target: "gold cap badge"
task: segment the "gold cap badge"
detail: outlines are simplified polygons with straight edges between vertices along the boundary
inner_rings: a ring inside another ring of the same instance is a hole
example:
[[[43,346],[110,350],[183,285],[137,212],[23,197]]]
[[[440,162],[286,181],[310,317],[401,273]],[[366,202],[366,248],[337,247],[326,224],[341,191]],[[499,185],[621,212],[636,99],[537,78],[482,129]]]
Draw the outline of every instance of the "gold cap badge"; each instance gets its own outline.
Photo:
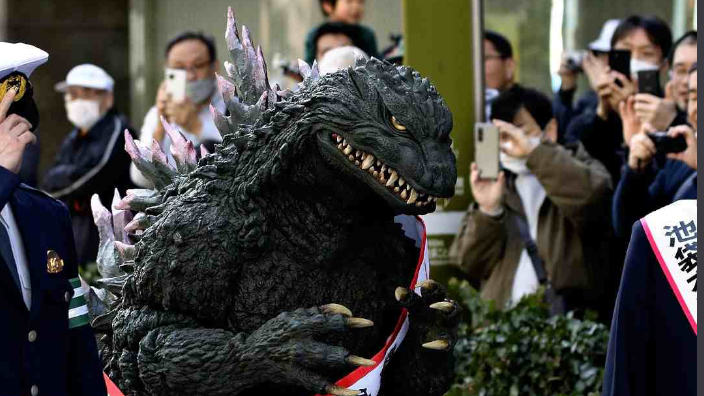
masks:
[[[47,250],[47,273],[58,273],[62,271],[64,266],[64,262],[54,250]]]

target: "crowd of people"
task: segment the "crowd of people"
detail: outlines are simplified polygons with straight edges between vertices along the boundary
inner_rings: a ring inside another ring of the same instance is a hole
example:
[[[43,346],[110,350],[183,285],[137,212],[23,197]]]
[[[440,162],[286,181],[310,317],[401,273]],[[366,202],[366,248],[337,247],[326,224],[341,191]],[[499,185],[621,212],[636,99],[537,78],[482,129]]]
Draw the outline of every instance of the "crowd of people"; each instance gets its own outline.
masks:
[[[501,133],[501,163],[504,170],[496,180],[482,178],[475,164],[471,170],[471,187],[475,202],[471,205],[451,250],[455,262],[462,267],[484,296],[504,306],[510,306],[542,285],[555,293],[551,303],[557,310],[597,311],[605,322],[610,321],[632,224],[649,213],[680,199],[696,199],[696,64],[697,58],[696,31],[688,32],[674,42],[668,25],[658,17],[634,15],[620,20],[608,20],[578,66],[567,53],[560,67],[561,85],[552,98],[515,81],[516,63],[510,41],[498,32],[486,31],[484,38],[486,95],[490,117]],[[639,92],[638,75],[647,70],[669,77],[659,96],[654,92]],[[625,75],[610,66],[612,50],[628,51],[630,55],[630,75]],[[574,99],[580,70],[586,77],[589,85],[575,104]],[[675,149],[666,143],[680,141],[680,147]]]

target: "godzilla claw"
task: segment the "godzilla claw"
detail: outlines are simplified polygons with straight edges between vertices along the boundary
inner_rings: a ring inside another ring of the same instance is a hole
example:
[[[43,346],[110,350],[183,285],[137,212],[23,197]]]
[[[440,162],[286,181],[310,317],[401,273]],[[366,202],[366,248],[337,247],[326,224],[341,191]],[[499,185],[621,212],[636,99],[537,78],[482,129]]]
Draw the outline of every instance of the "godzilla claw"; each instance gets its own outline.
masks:
[[[444,340],[435,340],[433,341],[425,343],[421,346],[427,349],[445,351],[449,349],[450,345],[448,341]]]
[[[360,395],[360,391],[353,390],[335,385],[330,385],[325,388],[325,392],[328,394],[343,396],[356,396]]]
[[[358,366],[372,366],[376,365],[376,361],[364,358],[354,355],[350,355],[346,358],[346,362],[351,365]]]
[[[432,309],[434,309],[445,312],[452,312],[455,308],[455,304],[449,301],[444,301],[440,302],[434,303],[429,306]]]
[[[328,314],[338,314],[342,315],[346,317],[352,317],[352,312],[346,307],[339,304],[331,303],[332,304],[327,304],[320,307],[322,312]]]
[[[395,290],[395,296],[396,300],[400,302],[406,298],[409,292],[408,289],[407,289],[403,287],[397,287]]]
[[[361,328],[370,327],[374,325],[374,324],[371,320],[360,318],[352,317],[350,318],[346,318],[346,323],[348,327],[353,328]]]

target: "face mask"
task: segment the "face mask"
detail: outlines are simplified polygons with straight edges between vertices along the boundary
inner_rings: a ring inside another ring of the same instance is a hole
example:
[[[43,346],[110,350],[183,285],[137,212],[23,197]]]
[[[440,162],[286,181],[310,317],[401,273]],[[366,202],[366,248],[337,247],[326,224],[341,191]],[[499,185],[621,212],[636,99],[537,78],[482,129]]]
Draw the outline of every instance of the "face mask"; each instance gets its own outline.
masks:
[[[518,175],[531,173],[527,166],[527,159],[523,159],[514,157],[504,153],[505,152],[500,152],[500,162],[503,168],[513,173]],[[528,137],[528,141],[532,147],[536,147],[540,142],[540,137],[534,136],[532,137]]]
[[[659,66],[655,64],[635,58],[631,58],[630,63],[630,69],[632,78],[637,78],[637,73],[640,71],[647,71],[658,70]]]
[[[188,81],[186,85],[186,95],[191,102],[195,104],[201,103],[209,99],[212,94],[215,87],[215,80],[212,76],[211,78],[207,78],[193,81]]]
[[[67,117],[72,124],[82,130],[88,130],[94,126],[99,121],[102,116],[99,103],[97,100],[77,99],[65,102]]]

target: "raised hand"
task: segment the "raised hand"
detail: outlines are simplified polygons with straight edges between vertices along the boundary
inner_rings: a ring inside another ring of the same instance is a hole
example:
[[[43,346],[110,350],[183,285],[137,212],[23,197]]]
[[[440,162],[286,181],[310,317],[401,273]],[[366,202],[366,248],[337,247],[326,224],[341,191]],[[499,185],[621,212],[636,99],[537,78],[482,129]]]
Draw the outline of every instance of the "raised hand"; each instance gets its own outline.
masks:
[[[470,184],[474,198],[478,205],[480,210],[489,214],[493,214],[500,211],[503,196],[505,188],[505,176],[504,172],[500,172],[498,177],[496,180],[482,179],[481,180],[478,167],[476,163],[471,163]]]
[[[652,159],[656,153],[656,148],[654,144],[647,134],[641,133],[642,134],[637,134],[632,137],[629,144],[629,149],[628,166],[634,170],[642,170]]]
[[[20,169],[23,154],[27,145],[36,142],[36,136],[30,131],[31,125],[26,119],[16,114],[6,115],[9,109],[14,100],[17,91],[14,87],[13,89],[8,90],[0,102],[0,166],[14,173],[18,173]]]
[[[685,163],[690,167],[695,170],[697,169],[697,139],[696,134],[690,126],[686,125],[679,125],[669,129],[668,132],[668,136],[673,137],[684,136],[688,147],[684,151],[677,153],[668,153],[668,158],[679,160]]]
[[[634,111],[641,122],[651,124],[657,130],[663,131],[670,126],[677,114],[676,105],[674,101],[657,97],[653,95],[645,93],[640,93],[635,95]]]

